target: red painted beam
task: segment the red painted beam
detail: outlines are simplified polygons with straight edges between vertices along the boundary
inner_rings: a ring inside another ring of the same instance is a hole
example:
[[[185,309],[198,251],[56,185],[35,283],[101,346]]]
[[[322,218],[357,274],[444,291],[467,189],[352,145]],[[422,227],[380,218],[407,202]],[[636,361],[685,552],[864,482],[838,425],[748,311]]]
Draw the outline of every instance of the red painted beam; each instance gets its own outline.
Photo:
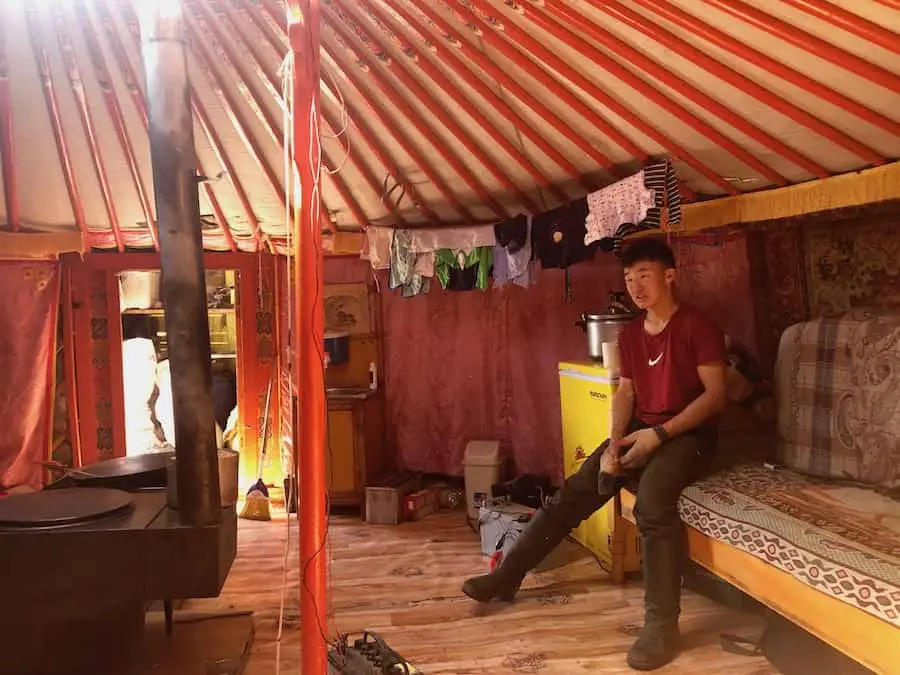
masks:
[[[528,139],[550,160],[566,173],[569,179],[581,183],[585,190],[590,191],[595,187],[582,177],[582,171],[556,147],[540,134],[499,95],[484,82],[465,62],[447,46],[436,41],[430,46],[415,46],[422,41],[414,36],[407,38],[410,28],[415,29],[415,18],[401,5],[391,8],[391,12],[379,9],[379,3],[372,2],[362,3],[358,0],[352,0],[361,10],[365,9],[375,15],[379,22],[390,27],[396,37],[404,39],[403,53],[414,53],[417,65],[428,63],[426,74],[431,75],[431,71],[437,71],[443,80],[448,79],[429,62],[431,51],[436,55],[436,59],[447,67],[478,94],[500,115],[513,125],[517,133]],[[531,173],[539,183],[544,180],[560,201],[567,202],[568,198],[536,169]],[[516,148],[517,156],[524,158],[522,151]],[[394,14],[401,17],[402,21],[394,18]],[[612,169],[608,163],[604,168]],[[531,165],[526,158],[526,164]]]
[[[430,128],[425,120],[406,99],[399,94],[376,66],[375,61],[364,49],[353,48],[354,53],[358,59],[366,63],[369,75],[393,107],[400,111],[427,140],[449,166],[478,196],[499,218],[508,218],[509,214],[505,210],[474,175],[472,170],[451,150],[440,140],[440,136]],[[336,55],[341,52],[341,47],[330,39],[326,33],[321,37],[328,51],[341,61]],[[338,22],[331,27],[347,42],[351,42],[349,31]],[[341,66],[351,78],[350,70],[357,66],[343,62]],[[378,109],[382,105],[370,98]]]
[[[192,42],[195,47],[193,51],[199,67],[208,78],[211,86],[231,124],[247,151],[269,183],[281,203],[285,200],[283,186],[272,168],[265,159],[257,142],[247,131],[237,107],[237,103],[218,73],[211,65],[215,60],[208,47],[202,39],[198,41],[190,29],[190,24],[186,23],[186,31],[189,47]],[[127,5],[121,4],[122,17],[134,38],[140,40],[140,29],[133,8]],[[216,143],[214,138],[210,137],[214,149],[218,146],[221,150],[221,155],[216,151],[219,158],[227,158],[227,151],[220,142]],[[255,215],[252,216],[251,227],[255,221],[261,243],[262,233]],[[195,90],[192,90],[192,102],[198,101]],[[233,171],[227,170],[227,165],[223,164],[230,176],[236,176]],[[194,105],[195,115],[200,109],[200,105]],[[253,213],[248,200],[245,208]],[[240,185],[236,181],[231,184],[236,187]],[[246,196],[242,187],[239,191]],[[207,128],[212,130],[212,125],[208,124]],[[206,115],[207,124],[210,118]]]
[[[319,0],[289,0],[287,28],[294,61],[293,99],[294,105],[294,163],[298,169],[302,190],[299,208],[295,210],[294,235],[299,251],[294,257],[295,277],[298,286],[295,290],[293,327],[299,359],[297,392],[302,392],[298,422],[299,488],[300,559],[301,673],[305,675],[323,675],[327,670],[327,542],[326,419],[323,288],[323,255],[319,211],[320,164],[312,160],[320,155],[319,120],[320,76],[320,26],[321,18]]]
[[[155,250],[159,250],[158,236],[153,208],[142,178],[133,146],[127,131],[123,113],[92,22],[87,11],[84,0],[77,0],[74,5],[79,24],[80,31],[84,37],[90,59],[118,140],[126,160],[148,229]]]
[[[346,150],[349,154],[349,158],[370,189],[375,195],[380,197],[383,204],[388,211],[394,218],[395,223],[399,225],[405,225],[406,221],[394,202],[384,199],[384,188],[372,171],[364,162],[353,158],[352,149],[348,138]],[[343,126],[340,122],[323,104],[319,112],[330,128],[332,136],[336,136]],[[348,121],[347,127],[344,131],[345,135],[350,132],[350,126]],[[360,223],[364,230],[367,226],[368,222]],[[422,211],[424,216],[427,211]]]
[[[361,120],[357,117],[348,116],[348,133],[351,127],[355,127],[359,135],[363,140],[382,166],[387,176],[393,177],[410,197],[415,206],[428,223],[434,226],[439,224],[440,219],[418,192],[415,186],[402,173],[386,149]],[[379,196],[384,206],[397,218],[399,222],[403,222],[403,218],[397,210],[398,204],[387,198],[383,185],[379,186],[378,182],[364,162],[358,160],[357,165],[360,171],[364,173],[366,179],[370,186]],[[340,121],[328,107],[323,104],[321,112],[332,129],[341,129]],[[331,88],[326,87],[327,92],[334,93]]]
[[[147,105],[136,73],[127,55],[122,41],[113,19],[107,0],[95,3],[96,10],[107,37],[108,43],[145,130],[148,130],[148,120]],[[260,246],[259,225],[253,212],[246,194],[231,166],[229,161],[222,161],[223,157],[227,160],[222,144],[208,123],[208,118],[202,105],[192,89],[191,103],[193,111],[222,167],[244,210],[253,234],[255,245],[253,250],[258,250]],[[203,182],[203,188],[216,214],[225,237],[234,243],[233,235],[212,188],[208,182]],[[132,14],[130,23],[126,16],[126,23],[138,49],[140,45],[139,28]],[[198,156],[198,173],[206,176],[215,175],[216,172],[208,172]]]
[[[5,21],[0,21],[0,159],[2,163],[3,185],[7,218],[7,225],[14,231],[19,231],[21,224],[20,208],[15,163],[15,153],[13,137],[13,123],[11,93],[9,74],[9,64],[5,31],[6,31]]]
[[[338,67],[342,73],[354,87],[353,95],[344,92],[344,101],[353,120],[364,120],[368,117],[374,115],[406,155],[410,157],[426,176],[451,207],[468,223],[476,222],[474,215],[462,203],[435,167],[430,159],[418,148],[405,130],[405,124],[399,123],[389,116],[379,103],[368,91],[361,81],[356,64],[351,64],[325,49],[323,50]],[[339,75],[332,72],[332,68],[323,62],[324,71],[336,82]],[[444,147],[437,138],[430,140],[439,146]],[[358,98],[365,104],[365,109],[357,105]],[[369,132],[370,137],[374,140],[378,137],[377,133]],[[400,171],[397,167],[391,175],[400,176]],[[388,157],[390,152],[384,149],[383,153]],[[416,194],[415,190],[409,193]]]
[[[690,63],[699,65],[731,85],[809,129],[854,153],[863,159],[874,163],[883,160],[879,155],[846,134],[755,83],[663,30],[655,26],[635,12],[621,5],[607,5],[596,0],[588,0],[590,5],[597,8],[636,30],[645,34],[667,47],[680,47],[691,53]],[[664,69],[635,49],[628,47],[619,53],[630,62],[636,64],[704,109],[709,111],[758,143],[809,173],[820,178],[828,177],[832,173],[820,164],[776,138],[755,124],[738,115],[729,108],[701,91],[685,80]],[[594,38],[598,32],[608,42],[620,42],[604,31],[595,30]]]
[[[411,197],[426,220],[436,225],[440,220],[437,216],[421,197],[416,189],[402,173],[376,135],[372,133],[364,118],[348,114],[349,106],[343,100],[344,110],[350,123],[357,128],[360,136],[381,164],[386,173],[395,177]],[[248,5],[242,0],[238,0],[244,13],[251,18],[253,24],[277,52],[283,51],[283,46],[278,37],[256,8]],[[258,65],[258,73],[276,100],[281,100],[280,84],[269,69],[264,67],[265,60],[252,40],[245,39],[245,45],[253,52]],[[338,124],[327,103],[323,101],[322,114],[332,129],[339,129],[343,125]],[[227,2],[220,5],[234,27],[238,29],[238,21],[235,15],[235,9]],[[341,99],[342,95],[337,89],[337,83],[332,87],[327,86],[323,79],[322,84],[325,91],[329,91],[336,99]],[[350,158],[363,172],[369,170],[362,161]],[[377,194],[382,195],[383,190],[378,190]],[[391,205],[384,203],[390,209]]]
[[[874,0],[880,4],[893,9],[900,10],[900,0]]]
[[[717,116],[736,129],[816,175],[823,177],[830,175],[827,170],[804,157],[738,116],[729,109],[641,53],[585,19],[579,14],[552,0],[545,0],[546,8],[559,16],[567,18],[568,27],[539,10],[527,11],[525,16],[545,31],[589,57],[592,62],[673,117],[698,133],[776,185],[786,185],[787,179],[737,143],[692,113],[680,104],[573,32],[572,27],[595,40],[697,105]]]
[[[617,129],[616,125],[601,115],[565,87],[551,75],[533,62],[521,51],[498,36],[473,13],[469,12],[469,28],[474,27],[477,31],[476,36],[479,41],[483,41],[496,50],[532,78],[551,95],[559,100],[594,126],[599,132],[603,134],[632,157],[641,161],[647,161],[648,153]],[[434,10],[420,4],[419,10],[431,17],[438,18]],[[502,72],[511,72],[515,69],[497,68]],[[456,36],[464,45],[468,43]]]
[[[266,67],[266,59],[260,52],[255,40],[249,39],[242,33],[236,11],[229,2],[219,4],[235,35],[240,35],[246,48],[253,56],[253,63],[257,76],[263,83],[270,94],[280,105],[284,105],[281,84],[270,69]],[[349,139],[350,123],[348,116],[346,132],[348,155],[346,161],[357,170],[378,198],[383,191],[368,165],[352,152]],[[341,130],[342,125],[329,111],[327,105],[323,102],[321,111],[322,115],[332,130]],[[390,173],[389,165],[383,162],[371,140],[358,124],[354,124],[364,142],[382,162],[385,172]],[[426,219],[434,220],[433,213],[419,202],[418,205]],[[385,207],[397,218],[399,217],[394,204],[384,202]],[[253,12],[251,18],[255,20],[261,17],[259,12]],[[264,33],[272,33],[268,25],[263,21],[265,28]],[[323,89],[328,90],[323,81]]]
[[[617,6],[611,11],[609,6],[605,6],[595,0],[587,0],[591,5],[600,7],[614,17],[638,31],[647,34],[677,52],[690,54],[688,58],[692,63],[699,65],[723,80],[801,125],[849,151],[865,161],[874,164],[879,164],[885,161],[884,157],[862,143],[797,106],[791,104],[772,92],[724,65],[681,40],[650,24],[641,16],[625,7]],[[821,166],[776,140],[781,147],[765,143],[760,138],[754,138],[760,143],[812,174],[822,178],[831,174]]]
[[[59,5],[54,7],[53,16],[57,39],[61,54],[84,133],[90,150],[95,175],[98,181],[105,210],[119,251],[124,251],[125,244],[119,220],[116,198],[112,190],[97,130],[87,98],[79,65]]]
[[[43,39],[41,28],[41,17],[34,6],[29,4],[26,9],[26,16],[30,42],[38,71],[41,78],[44,97],[67,191],[76,226],[88,242],[90,238],[87,229],[81,196],[75,177],[68,144],[62,126],[61,116],[53,82],[48,54]],[[116,241],[117,246],[121,246],[121,242]]]
[[[900,137],[900,124],[794,69],[758,50],[748,46],[666,0],[635,0],[635,3],[653,12],[657,16],[727,52],[739,57],[748,63],[770,73],[819,98],[893,135]],[[697,48],[621,5],[616,5],[619,15],[631,19],[628,25],[651,37],[688,60],[735,86],[763,95],[771,93],[748,78],[731,69]]]
[[[429,112],[430,116],[451,133],[476,161],[485,169],[507,190],[516,194],[524,207],[534,213],[538,213],[542,210],[517,186],[508,177],[503,170],[453,117],[409,72],[403,64],[393,59],[382,60],[374,56],[365,41],[345,24],[338,13],[332,7],[324,6],[323,13],[327,20],[327,26],[339,34],[368,65],[372,74],[378,73],[383,64],[399,81]],[[479,196],[487,203],[505,212],[498,202],[483,185],[478,184]],[[394,88],[391,103],[397,107],[406,100],[401,91]],[[377,38],[363,26],[359,25],[369,40],[377,44]],[[459,173],[472,173],[471,168],[462,165],[455,167]]]
[[[274,118],[269,107],[263,102],[252,84],[255,79],[248,69],[246,62],[236,54],[233,35],[225,34],[212,11],[205,2],[193,3],[193,7],[202,14],[203,27],[197,27],[193,18],[186,14],[187,22],[195,37],[211,33],[218,45],[219,55],[224,57],[218,61],[231,68],[237,76],[238,88],[247,103],[279,149],[284,153],[284,148],[282,123]],[[361,227],[365,227],[368,219],[349,187],[334,170],[334,166],[327,153],[323,153],[323,159],[337,191]],[[331,230],[333,226],[329,220],[328,226]]]
[[[900,34],[896,31],[892,31],[863,17],[833,3],[822,0],[783,0],[783,2],[803,12],[854,35],[870,43],[875,44],[890,52],[900,55]]]
[[[900,76],[848,52],[843,50],[788,23],[756,8],[740,0],[703,0],[707,4],[713,6],[729,15],[772,35],[815,56],[828,61],[873,83],[895,93],[900,93]]]
[[[491,8],[479,0],[451,0],[458,12],[465,17],[472,27],[480,31],[480,37],[493,46],[506,41],[497,37],[496,33],[501,32],[516,48],[509,57],[515,66],[522,67],[531,59],[537,59],[539,66],[551,68],[640,132],[667,150],[674,157],[679,159],[729,194],[738,194],[739,190],[658,129],[637,115],[630,109],[573,68],[560,57],[512,23],[504,23],[501,30],[482,21],[470,7],[474,7],[490,13]]]
[[[454,60],[462,64],[464,59],[454,56],[451,48],[443,47],[442,40],[454,43],[453,48],[458,50],[490,79],[509,91],[558,133],[571,142],[601,167],[613,173],[615,169],[612,161],[598,148],[582,136],[574,132],[569,124],[563,120],[504,70],[485,57],[483,53],[473,46],[435,11],[425,4],[415,6],[416,11],[424,18],[416,20],[401,4],[390,8],[415,27],[417,22],[424,35],[427,25],[439,33],[439,39],[434,40],[432,46],[439,55],[446,61]],[[597,114],[573,96],[574,105],[570,106],[574,112],[595,125],[597,121]],[[461,76],[464,71],[471,72],[476,79],[482,79],[469,69],[462,65],[457,69]],[[640,159],[647,159],[645,154]]]
[[[388,134],[392,135],[405,152],[425,174],[452,207],[469,223],[477,222],[471,212],[463,205],[432,163],[417,147],[405,130],[407,124],[396,120],[383,109],[380,102],[368,92],[359,75],[360,67],[358,62],[351,62],[342,56],[343,52],[340,48],[329,48],[330,40],[323,35],[323,51],[337,66],[341,73],[335,74],[325,61],[322,65],[333,81],[339,81],[340,76],[346,77],[355,88],[357,96],[344,96],[345,103],[355,119],[365,119],[367,115],[372,114],[380,120]],[[437,136],[422,130],[427,128],[426,124],[413,108],[407,106],[403,112],[416,129],[422,132],[442,158],[447,158],[450,152]],[[377,84],[388,96],[388,100],[393,100],[397,95],[377,70],[372,73]],[[277,20],[278,10],[272,3],[264,0],[261,4],[264,11]],[[241,0],[245,5],[246,10],[259,21],[262,21],[259,10],[248,5],[245,0]],[[369,111],[363,112],[354,104],[358,95],[366,104]],[[476,184],[468,171],[459,176],[471,186]],[[501,212],[497,212],[501,217],[505,217]]]
[[[498,150],[502,150],[533,178],[537,185],[546,189],[561,203],[568,203],[569,199],[536,165],[525,156],[520,148],[514,145],[506,135],[491,122],[476,104],[469,100],[467,93],[457,86],[454,82],[429,60],[427,54],[403,38],[404,30],[400,24],[372,3],[367,1],[365,11],[360,7],[358,1],[346,2],[334,0],[330,5],[339,9],[336,13],[346,12],[369,40],[375,50],[388,51],[382,45],[384,38],[383,30],[376,27],[374,31],[368,26],[373,24],[371,17],[393,30],[395,40],[399,42],[405,58],[396,59],[397,64],[412,79],[418,81],[411,72],[413,64],[419,68],[430,81],[434,83],[453,105],[464,112],[494,141]],[[502,114],[512,115],[507,105],[476,78],[469,84],[486,99],[488,103]],[[504,174],[507,186],[518,193],[525,205],[532,201]],[[527,136],[528,124],[514,116],[511,120],[519,132]],[[564,159],[570,178],[578,178],[579,172]],[[450,61],[448,66],[459,75],[460,71]],[[543,210],[532,204],[529,208],[533,212]],[[432,98],[434,105],[440,105],[440,101]],[[537,142],[549,147],[543,140]],[[368,19],[364,14],[371,11]]]

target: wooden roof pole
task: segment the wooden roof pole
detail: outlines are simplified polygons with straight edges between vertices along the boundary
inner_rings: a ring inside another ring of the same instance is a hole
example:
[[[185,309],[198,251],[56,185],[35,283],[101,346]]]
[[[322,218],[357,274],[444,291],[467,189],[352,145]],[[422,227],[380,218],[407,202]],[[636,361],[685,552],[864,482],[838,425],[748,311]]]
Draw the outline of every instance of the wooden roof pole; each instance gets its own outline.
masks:
[[[4,21],[0,21],[0,161],[2,165],[3,186],[7,216],[7,225],[14,231],[18,231],[20,227],[20,218],[19,195],[16,178],[15,159],[13,136],[13,129],[11,91]]]
[[[197,526],[218,524],[222,520],[214,410],[212,398],[212,379],[198,185],[182,0],[159,0],[155,3],[142,3],[140,19],[142,56],[146,79],[151,162],[157,211],[161,269],[161,287],[168,338],[175,420],[177,483],[180,519],[183,524]]]
[[[297,390],[299,397],[298,444],[299,492],[298,509],[300,557],[301,674],[320,675],[327,672],[327,637],[324,633],[327,619],[326,482],[326,421],[323,286],[324,264],[320,220],[321,149],[320,144],[320,47],[321,9],[319,0],[288,0],[287,27],[293,61],[293,111],[294,161],[299,175],[300,193],[293,215],[293,249],[296,282],[292,331],[298,352]]]

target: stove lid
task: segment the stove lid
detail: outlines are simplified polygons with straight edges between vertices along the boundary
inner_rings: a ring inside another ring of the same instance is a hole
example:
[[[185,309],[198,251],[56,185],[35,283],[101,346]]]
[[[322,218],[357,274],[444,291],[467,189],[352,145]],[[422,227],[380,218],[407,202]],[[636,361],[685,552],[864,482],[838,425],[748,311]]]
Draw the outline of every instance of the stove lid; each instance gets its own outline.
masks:
[[[132,507],[132,496],[126,492],[104,488],[89,488],[85,487],[45,491],[5,497],[0,502],[0,529],[30,529],[73,526],[83,524],[126,512]]]

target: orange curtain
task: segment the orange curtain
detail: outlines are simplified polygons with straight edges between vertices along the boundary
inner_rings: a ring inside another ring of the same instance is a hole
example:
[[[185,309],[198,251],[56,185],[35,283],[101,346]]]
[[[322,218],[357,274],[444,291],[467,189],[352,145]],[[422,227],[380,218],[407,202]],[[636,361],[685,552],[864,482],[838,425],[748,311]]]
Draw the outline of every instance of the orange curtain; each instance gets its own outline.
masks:
[[[27,486],[37,489],[42,487],[43,470],[39,464],[49,456],[55,364],[56,326],[59,302],[59,268],[57,262],[37,262],[0,262],[0,402],[0,422],[4,430],[0,434],[0,488]]]

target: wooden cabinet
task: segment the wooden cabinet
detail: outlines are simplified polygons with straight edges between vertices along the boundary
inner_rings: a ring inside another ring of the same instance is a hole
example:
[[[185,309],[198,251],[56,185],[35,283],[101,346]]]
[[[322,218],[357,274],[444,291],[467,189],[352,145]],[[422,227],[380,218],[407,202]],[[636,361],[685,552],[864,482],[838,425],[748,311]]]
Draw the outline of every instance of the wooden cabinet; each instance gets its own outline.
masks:
[[[384,399],[381,391],[363,393],[328,393],[328,451],[326,466],[326,475],[330,496],[330,503],[337,506],[359,506],[364,508],[365,500],[364,496],[366,484],[381,478],[385,469],[384,426]]]

